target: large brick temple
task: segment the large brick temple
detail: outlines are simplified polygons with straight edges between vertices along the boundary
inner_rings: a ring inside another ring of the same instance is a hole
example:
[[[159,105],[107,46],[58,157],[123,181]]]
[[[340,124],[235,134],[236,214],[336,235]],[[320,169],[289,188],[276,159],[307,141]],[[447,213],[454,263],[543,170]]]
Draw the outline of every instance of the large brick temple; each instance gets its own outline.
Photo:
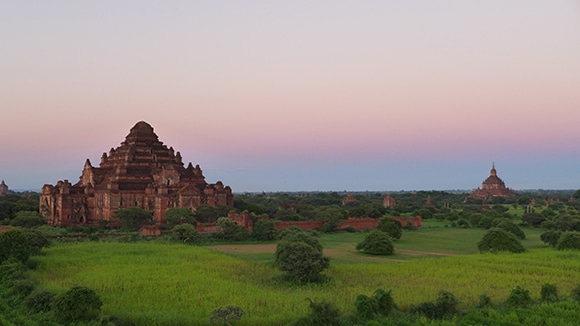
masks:
[[[231,189],[220,181],[210,185],[206,182],[199,165],[194,166],[190,163],[185,167],[180,153],[162,143],[149,123],[141,121],[134,126],[119,147],[111,149],[108,154],[103,153],[99,167],[93,167],[90,160],[86,160],[79,182],[73,185],[68,180],[58,181],[56,185],[44,184],[40,198],[40,213],[47,218],[49,224],[59,226],[86,224],[95,224],[101,220],[111,220],[115,211],[121,208],[139,207],[152,212],[156,221],[161,221],[166,211],[171,208],[184,207],[194,210],[201,205],[218,206],[233,206],[233,197]]]
[[[470,194],[470,197],[484,199],[491,197],[513,197],[517,194],[511,189],[506,187],[503,180],[497,176],[497,172],[495,168],[495,164],[493,162],[492,167],[490,172],[490,176],[483,181],[482,187],[475,190]]]

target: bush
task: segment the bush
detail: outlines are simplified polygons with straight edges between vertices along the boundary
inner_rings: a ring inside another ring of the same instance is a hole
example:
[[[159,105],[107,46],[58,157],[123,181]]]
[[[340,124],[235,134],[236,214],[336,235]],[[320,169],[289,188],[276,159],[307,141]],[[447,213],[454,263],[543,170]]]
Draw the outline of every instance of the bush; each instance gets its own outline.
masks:
[[[493,228],[488,231],[478,243],[478,248],[480,252],[494,252],[507,251],[515,253],[520,253],[525,252],[525,249],[518,239],[511,233],[499,228]]]
[[[376,229],[380,231],[384,232],[389,235],[392,239],[400,239],[402,235],[402,224],[400,221],[393,219],[389,217],[385,217],[380,220],[378,224]]]
[[[381,289],[377,289],[372,298],[362,294],[357,297],[355,303],[357,314],[358,317],[367,320],[374,319],[377,315],[388,316],[392,311],[395,307],[394,301],[391,295],[391,291],[387,292]]]
[[[564,232],[558,241],[556,248],[559,250],[580,250],[580,232]]]
[[[306,317],[301,318],[296,321],[291,325],[298,326],[307,326],[326,325],[331,326],[336,325],[336,326],[340,325],[339,317],[340,315],[339,309],[331,303],[327,302],[316,302],[308,298],[311,313]]]
[[[491,299],[488,295],[484,294],[481,294],[479,297],[479,302],[477,306],[479,308],[484,308],[490,306],[491,306]]]
[[[552,303],[558,301],[558,297],[557,288],[555,284],[546,283],[542,285],[541,292],[541,300],[544,302]]]
[[[31,250],[28,238],[23,231],[15,229],[0,233],[0,264],[11,257],[12,257],[21,262],[26,262],[31,254]]]
[[[516,236],[517,239],[524,240],[525,238],[525,234],[517,225],[512,222],[508,220],[505,220],[499,223],[498,223],[496,227],[504,230],[511,233]]]
[[[275,254],[275,262],[279,269],[288,273],[288,275],[302,282],[306,282],[315,280],[319,278],[319,274],[329,266],[329,258],[323,255],[322,247],[317,240],[301,232],[302,233],[291,234],[287,235],[278,243]]]
[[[441,319],[447,315],[453,315],[457,313],[457,307],[458,301],[452,293],[445,291],[440,291],[435,303],[431,302],[424,302],[416,306],[412,306],[411,311],[413,313],[419,314],[431,319]]]
[[[532,303],[534,303],[533,302],[530,296],[529,291],[519,286],[517,286],[510,294],[505,303],[509,306],[512,307],[524,307]]]
[[[580,302],[580,284],[578,284],[573,290],[572,288],[571,295],[572,299],[578,302]]]
[[[253,236],[259,241],[268,241],[275,240],[277,235],[277,231],[275,226],[275,222],[271,220],[267,220],[263,219],[264,220],[259,220],[254,224],[253,229]]]
[[[25,303],[27,307],[35,312],[46,312],[50,310],[53,301],[55,296],[55,294],[51,292],[45,291],[41,291],[32,294],[28,297]]]
[[[373,230],[367,235],[363,241],[356,245],[356,249],[361,251],[367,254],[376,255],[392,255],[394,252],[394,248],[391,239],[387,233],[377,230]]]
[[[562,233],[563,232],[554,230],[550,230],[545,232],[540,235],[540,238],[544,243],[554,247],[557,245],[559,239],[560,239]]]
[[[212,324],[220,321],[228,325],[232,325],[229,321],[236,320],[241,320],[243,316],[244,312],[240,307],[236,306],[228,305],[229,306],[224,306],[214,309],[211,314],[210,321]]]
[[[199,240],[200,236],[197,231],[195,227],[191,224],[190,224],[184,223],[186,224],[181,224],[177,225],[172,228],[172,232],[174,237],[185,243],[193,243]]]
[[[92,289],[80,286],[75,286],[70,289],[56,298],[53,303],[52,308],[55,318],[60,322],[65,323],[95,319],[100,313],[100,309],[102,305],[102,301]]]

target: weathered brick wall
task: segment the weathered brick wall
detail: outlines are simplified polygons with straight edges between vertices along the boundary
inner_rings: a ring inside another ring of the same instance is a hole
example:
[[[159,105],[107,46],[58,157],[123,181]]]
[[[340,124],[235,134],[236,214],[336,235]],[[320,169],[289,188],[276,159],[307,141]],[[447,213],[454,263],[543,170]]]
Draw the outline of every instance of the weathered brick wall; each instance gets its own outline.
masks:
[[[277,230],[288,228],[294,226],[299,228],[302,230],[322,229],[324,222],[320,221],[292,221],[290,222],[276,222],[275,226]]]
[[[379,219],[364,218],[360,218],[350,217],[337,228],[341,230],[350,227],[351,227],[358,230],[373,229],[377,227],[379,220]]]

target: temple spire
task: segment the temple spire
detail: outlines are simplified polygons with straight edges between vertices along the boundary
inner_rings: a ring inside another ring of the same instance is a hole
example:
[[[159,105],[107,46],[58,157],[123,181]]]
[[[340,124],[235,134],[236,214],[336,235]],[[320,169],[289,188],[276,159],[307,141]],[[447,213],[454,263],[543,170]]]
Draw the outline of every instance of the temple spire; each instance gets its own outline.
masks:
[[[493,161],[492,166],[492,168],[490,172],[490,175],[493,176],[497,176],[497,173],[495,168],[495,164]]]

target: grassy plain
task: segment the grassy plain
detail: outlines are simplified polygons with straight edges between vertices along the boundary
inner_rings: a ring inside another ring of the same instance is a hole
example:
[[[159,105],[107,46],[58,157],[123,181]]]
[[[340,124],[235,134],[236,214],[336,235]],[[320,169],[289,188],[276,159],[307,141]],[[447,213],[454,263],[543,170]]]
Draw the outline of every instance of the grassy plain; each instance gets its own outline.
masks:
[[[544,247],[539,240],[539,232],[526,228],[527,239],[522,242],[530,250],[523,254],[477,254],[476,244],[485,231],[477,229],[457,229],[447,228],[437,222],[428,222],[422,230],[404,233],[403,238],[395,243],[397,254],[388,258],[379,258],[361,255],[353,247],[364,237],[365,233],[339,233],[320,236],[320,240],[331,259],[331,268],[324,273],[330,278],[326,283],[297,286],[283,282],[273,263],[272,254],[266,251],[243,250],[257,244],[236,244],[233,250],[223,252],[210,247],[199,247],[155,242],[127,243],[82,243],[58,244],[46,249],[46,255],[39,257],[40,265],[33,278],[45,289],[60,292],[74,285],[84,285],[96,290],[104,301],[103,311],[129,319],[140,325],[177,325],[208,324],[212,309],[225,305],[238,305],[245,311],[245,316],[237,325],[283,325],[309,312],[306,298],[329,301],[335,304],[344,312],[353,311],[357,294],[371,294],[376,288],[391,289],[396,302],[400,308],[407,309],[413,304],[434,299],[442,288],[455,294],[463,307],[477,303],[479,295],[485,293],[495,302],[503,301],[516,286],[521,285],[530,291],[534,300],[539,298],[541,285],[548,282],[556,284],[563,295],[568,295],[580,278],[580,252],[563,252]],[[272,250],[274,244],[264,244]]]

